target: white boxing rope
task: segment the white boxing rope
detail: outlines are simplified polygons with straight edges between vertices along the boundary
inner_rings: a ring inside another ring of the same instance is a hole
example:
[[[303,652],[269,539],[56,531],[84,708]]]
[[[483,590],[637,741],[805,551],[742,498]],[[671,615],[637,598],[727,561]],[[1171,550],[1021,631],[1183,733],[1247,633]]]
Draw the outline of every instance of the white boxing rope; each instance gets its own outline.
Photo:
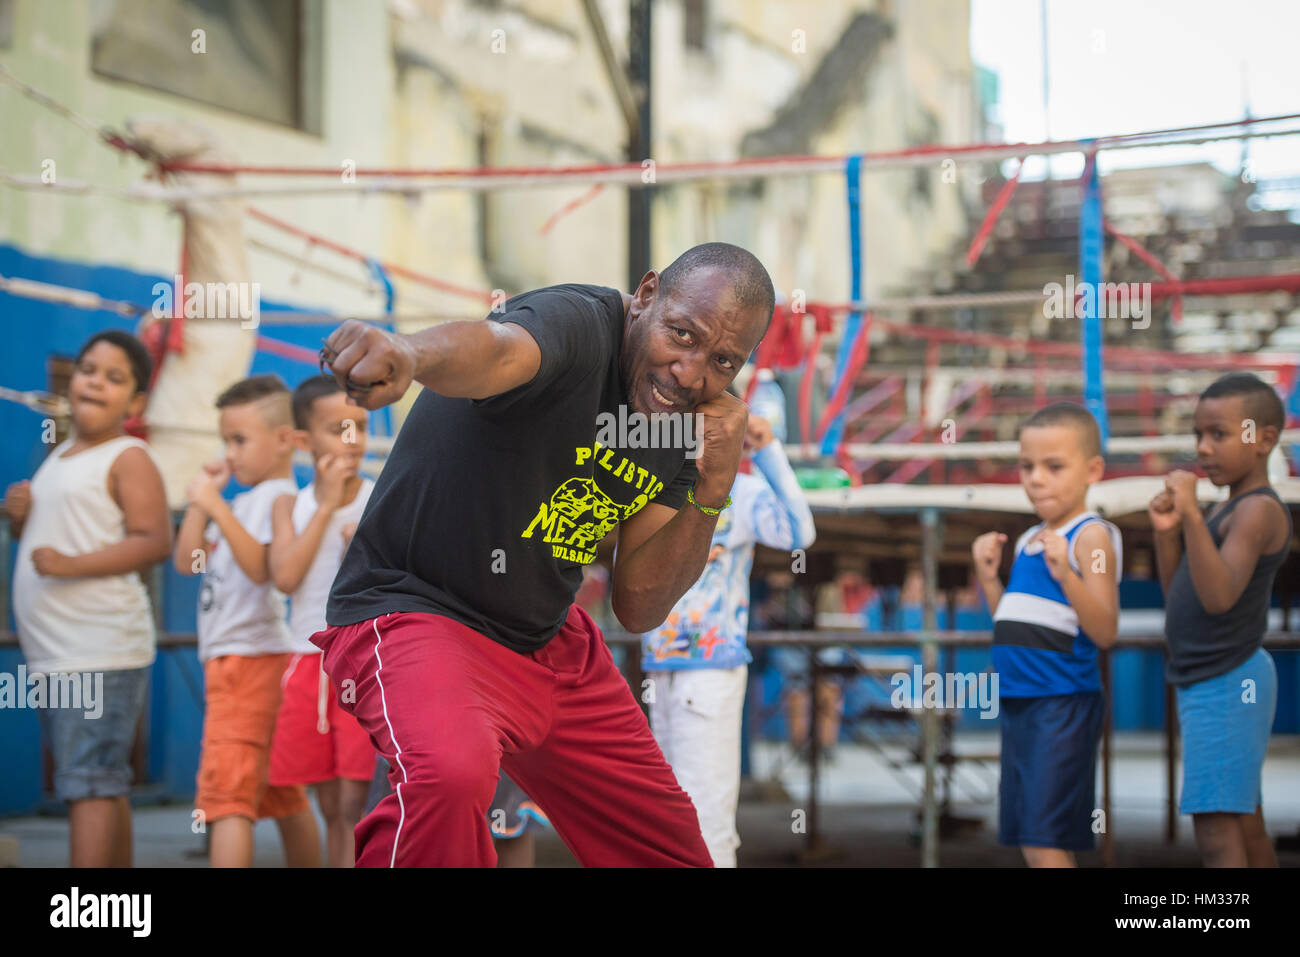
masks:
[[[113,312],[127,318],[135,318],[147,311],[144,307],[125,302],[105,299],[90,291],[19,278],[0,276],[0,291],[11,295],[89,310]]]
[[[34,411],[58,417],[65,416],[71,411],[67,398],[38,390],[31,390],[23,391],[4,387],[0,387],[0,400],[15,402],[21,404]]]
[[[1019,442],[998,442],[908,443],[849,443],[843,448],[854,459],[906,460],[921,459],[986,459],[1011,460],[1020,456]],[[1108,454],[1139,454],[1147,452],[1194,452],[1196,438],[1191,435],[1110,437],[1106,450]],[[0,400],[17,402],[37,411],[53,415],[67,415],[68,407],[67,398],[38,390],[23,391],[0,387]],[[146,421],[150,432],[168,432],[217,436],[218,430],[162,422]],[[807,462],[823,460],[820,444],[798,444],[784,447],[791,461]],[[367,435],[367,455],[385,457],[391,452],[396,436]],[[1300,443],[1300,429],[1283,430],[1278,442],[1288,444]]]
[[[105,299],[87,290],[19,278],[0,276],[0,292],[20,297],[89,310],[113,312],[126,318],[136,318],[151,312],[149,307],[123,301]],[[267,310],[258,314],[258,325],[340,325],[349,318],[370,324],[386,324],[420,322],[438,323],[482,318],[482,316],[451,315],[439,313],[397,313],[365,317],[356,317],[323,312]],[[223,317],[189,317],[187,321],[202,322],[250,322],[247,317],[234,315]]]
[[[1021,449],[1017,441],[999,442],[908,443],[847,443],[843,449],[854,459],[910,460],[917,459],[957,459],[980,458],[1010,460],[1018,458]],[[1192,435],[1171,435],[1167,436],[1145,436],[1111,437],[1106,444],[1107,454],[1138,454],[1146,452],[1194,452],[1196,438]],[[819,443],[785,446],[787,453],[791,461],[814,461],[823,459]],[[1279,441],[1291,444],[1300,441],[1300,429],[1283,431]]]

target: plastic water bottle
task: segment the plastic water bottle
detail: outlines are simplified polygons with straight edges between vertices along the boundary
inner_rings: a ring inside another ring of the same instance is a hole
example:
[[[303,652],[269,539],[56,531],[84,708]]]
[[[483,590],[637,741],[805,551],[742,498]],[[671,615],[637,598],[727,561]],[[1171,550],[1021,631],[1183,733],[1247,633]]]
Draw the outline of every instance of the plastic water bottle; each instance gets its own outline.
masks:
[[[786,422],[786,399],[782,388],[776,381],[773,371],[765,368],[757,371],[758,382],[751,397],[749,405],[751,413],[768,421],[771,426],[775,438],[784,443],[787,437]]]

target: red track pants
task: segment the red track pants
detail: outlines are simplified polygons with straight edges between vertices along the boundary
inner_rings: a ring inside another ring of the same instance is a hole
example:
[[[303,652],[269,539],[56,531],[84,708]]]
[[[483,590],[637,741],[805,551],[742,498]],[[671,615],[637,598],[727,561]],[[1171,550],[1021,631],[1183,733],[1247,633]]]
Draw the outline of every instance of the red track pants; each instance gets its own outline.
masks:
[[[539,804],[574,855],[585,866],[712,866],[693,805],[668,766],[628,685],[615,666],[597,626],[583,609],[573,604],[562,630],[540,651],[522,655],[447,617],[421,613],[393,613],[353,625],[329,627],[311,638],[325,652],[324,666],[348,711],[355,715],[389,765],[393,790],[355,829],[357,867],[496,865],[487,815],[501,767]]]

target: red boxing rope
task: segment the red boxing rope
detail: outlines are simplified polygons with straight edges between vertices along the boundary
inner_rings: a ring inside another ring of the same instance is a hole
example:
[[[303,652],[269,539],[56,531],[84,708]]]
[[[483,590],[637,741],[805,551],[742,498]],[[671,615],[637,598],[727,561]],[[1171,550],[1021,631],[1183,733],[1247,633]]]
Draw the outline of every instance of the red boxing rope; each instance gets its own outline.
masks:
[[[312,365],[317,365],[319,361],[319,353],[309,348],[258,335],[256,342],[256,348],[260,351]]]
[[[982,151],[1015,149],[1017,153],[1032,154],[1035,150],[1068,148],[1074,146],[1100,147],[1171,134],[1256,125],[1298,119],[1300,113],[1095,137],[1090,140],[1068,140],[1013,144],[988,142],[952,145],[931,144],[890,151],[862,154],[864,165],[914,157],[963,155]],[[641,162],[617,164],[590,164],[560,167],[477,167],[452,169],[388,168],[356,169],[357,177],[420,178],[501,176],[567,175],[577,178],[598,173],[618,172],[643,173]],[[318,176],[339,177],[341,168],[335,166],[278,166],[274,165],[171,162],[157,164],[165,171],[235,175]],[[656,165],[659,172],[701,173],[777,163],[793,166],[819,164],[841,165],[847,157],[793,155],[781,157],[746,158],[729,161],[689,162]]]
[[[875,317],[868,310],[859,329],[859,334],[853,346],[848,363],[833,395],[823,413],[817,428],[817,436],[818,442],[823,438],[831,422],[838,416],[844,405],[860,370],[867,360],[870,351],[869,334]]]
[[[1177,278],[1151,253],[1136,240],[1120,231],[1108,220],[1103,220],[1104,228],[1165,280],[1177,283]],[[1182,310],[1182,296],[1177,296],[1172,305],[1173,317],[1176,322],[1181,323],[1183,317]]]
[[[1266,276],[1234,277],[1152,283],[1152,297],[1157,300],[1173,296],[1192,295],[1227,295],[1254,292],[1283,291],[1295,294],[1300,292],[1300,272]]]
[[[366,264],[371,258],[354,249],[310,232],[253,207],[246,207],[246,212],[255,219],[339,254]],[[491,304],[493,300],[493,293],[461,286],[429,276],[399,265],[386,262],[379,263],[392,276],[398,276],[443,292],[475,299]]]
[[[605,184],[599,182],[581,196],[570,201],[550,216],[539,230],[539,235],[547,235],[562,218],[594,199],[604,188]]]
[[[876,319],[881,327],[896,334],[910,337],[999,348],[1064,358],[1078,358],[1082,353],[1082,345],[1025,340],[993,334]],[[1275,275],[1151,283],[1152,300],[1157,300],[1179,295],[1230,295],[1243,293],[1276,291],[1300,293],[1300,272]],[[1234,367],[1291,368],[1292,362],[1260,360],[1250,356],[1196,356],[1172,351],[1107,345],[1107,362],[1118,359],[1167,365],[1183,368],[1199,365],[1206,367]],[[832,313],[843,313],[862,310],[864,304],[844,303],[821,304]]]
[[[811,393],[816,371],[816,362],[825,334],[822,330],[817,329],[812,342],[806,353],[798,396],[798,408],[800,419],[800,437],[802,444],[812,442],[811,409]]]
[[[968,249],[966,256],[967,265],[972,267],[978,259],[991,234],[998,219],[1012,197],[1024,167],[1022,159],[1013,176],[1003,185],[987,213]]]

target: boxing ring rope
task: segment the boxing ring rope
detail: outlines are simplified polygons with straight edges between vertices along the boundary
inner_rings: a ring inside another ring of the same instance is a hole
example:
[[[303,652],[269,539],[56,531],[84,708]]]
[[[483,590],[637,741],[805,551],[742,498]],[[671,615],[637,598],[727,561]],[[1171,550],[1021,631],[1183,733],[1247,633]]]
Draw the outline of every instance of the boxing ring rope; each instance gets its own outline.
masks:
[[[433,277],[409,268],[369,257],[355,249],[299,227],[254,207],[246,207],[244,211],[254,219],[294,236],[307,240],[310,244],[320,246],[345,257],[364,263],[375,261],[388,273],[442,292],[483,301],[490,305],[493,301],[493,292],[473,289]]]
[[[554,185],[577,181],[589,186],[615,182],[634,187],[709,179],[747,179],[826,172],[842,173],[852,162],[864,170],[909,168],[946,160],[963,163],[1065,153],[1186,145],[1300,134],[1300,128],[1268,129],[1264,127],[1300,119],[1300,112],[1271,116],[1060,141],[1009,144],[1001,143],[936,144],[838,156],[800,155],[729,160],[653,163],[588,164],[564,167],[379,168],[354,170],[356,181],[331,183],[327,186],[177,188],[145,183],[121,191],[90,187],[91,191],[131,199],[179,202],[188,199],[265,195],[298,195],[367,192],[413,193],[452,189],[480,190]],[[0,68],[0,77],[30,99],[66,118],[111,147],[143,158],[163,173],[189,172],[232,176],[237,174],[294,177],[340,177],[340,167],[186,162],[158,158],[102,124],[98,125]],[[45,188],[56,184],[41,184],[6,175],[5,183]]]

